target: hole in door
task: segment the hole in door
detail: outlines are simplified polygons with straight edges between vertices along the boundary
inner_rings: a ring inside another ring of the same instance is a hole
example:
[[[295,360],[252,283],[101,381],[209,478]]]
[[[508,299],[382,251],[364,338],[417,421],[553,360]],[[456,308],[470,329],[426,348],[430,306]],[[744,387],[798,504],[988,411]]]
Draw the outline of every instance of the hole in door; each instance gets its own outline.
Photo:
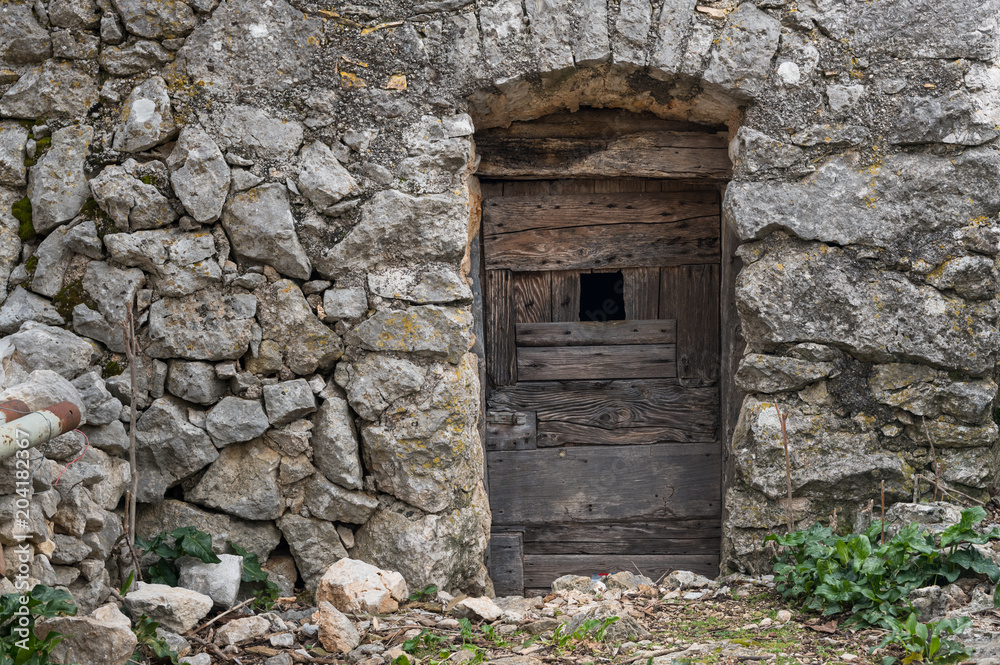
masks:
[[[622,271],[602,273],[580,273],[580,302],[579,321],[604,321],[625,320],[624,287],[624,279]]]

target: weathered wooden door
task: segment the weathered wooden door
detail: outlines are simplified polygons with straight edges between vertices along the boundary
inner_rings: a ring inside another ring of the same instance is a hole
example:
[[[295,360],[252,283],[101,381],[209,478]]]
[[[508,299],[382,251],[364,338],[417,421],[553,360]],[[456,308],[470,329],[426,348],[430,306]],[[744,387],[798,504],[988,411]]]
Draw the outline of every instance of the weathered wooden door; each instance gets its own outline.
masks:
[[[638,571],[655,579],[670,569],[683,568],[714,575],[718,569],[721,525],[720,360],[719,344],[720,206],[718,190],[658,180],[592,180],[483,182],[483,240],[486,367],[488,379],[486,440],[489,488],[493,520],[491,571],[499,594],[545,589],[559,575]]]

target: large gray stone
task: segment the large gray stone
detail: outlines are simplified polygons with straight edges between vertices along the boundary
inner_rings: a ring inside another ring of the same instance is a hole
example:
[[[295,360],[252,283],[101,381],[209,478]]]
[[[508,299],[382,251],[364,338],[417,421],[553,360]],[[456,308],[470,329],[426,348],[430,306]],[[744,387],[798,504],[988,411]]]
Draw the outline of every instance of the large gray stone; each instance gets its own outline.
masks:
[[[954,258],[946,261],[928,275],[927,282],[941,290],[954,290],[956,294],[967,300],[984,300],[993,296],[996,291],[998,279],[992,258],[972,255]]]
[[[267,417],[271,424],[276,426],[289,423],[316,411],[316,401],[311,387],[305,379],[290,380],[263,387],[263,395],[267,413]]]
[[[73,385],[79,391],[88,415],[88,424],[92,426],[103,426],[113,422],[117,422],[122,410],[122,403],[107,390],[105,382],[97,372],[91,371],[79,376],[72,381]]]
[[[368,302],[367,295],[363,287],[346,287],[342,288],[335,288],[326,290],[323,295],[323,308],[324,312],[323,319],[327,321],[337,321],[347,319],[357,319],[365,315],[368,311]]]
[[[35,67],[20,77],[17,82],[0,97],[0,115],[17,118],[35,118],[51,116],[62,116],[76,118],[85,115],[89,108],[98,101],[96,78],[79,65],[70,61],[47,60],[43,65]]]
[[[74,225],[68,232],[66,238],[66,244],[71,250],[94,260],[100,260],[103,256],[103,243],[97,232],[96,223],[92,220],[86,220]]]
[[[326,212],[333,206],[348,196],[354,196],[360,193],[360,189],[352,176],[339,162],[333,152],[326,144],[316,141],[304,147],[300,153],[301,162],[298,180],[298,189],[322,212]]]
[[[306,518],[288,512],[276,522],[288,544],[300,574],[309,590],[315,591],[321,577],[331,565],[342,559],[349,557],[333,524],[319,519]]]
[[[133,89],[124,103],[112,146],[114,149],[132,153],[147,150],[175,137],[178,131],[171,107],[171,102],[164,79],[158,75],[147,79]],[[183,6],[182,2],[170,3]],[[126,0],[131,3],[139,0]]]
[[[368,284],[373,293],[383,298],[404,300],[416,304],[445,304],[455,302],[467,302],[472,300],[471,287],[456,270],[445,266],[431,265],[419,270],[411,270],[388,268],[368,275]]]
[[[338,364],[335,376],[338,383],[346,389],[348,399],[352,407],[361,417],[371,421],[378,420],[384,410],[390,406],[395,400],[418,391],[423,383],[427,372],[419,366],[407,360],[385,356],[381,354],[366,354],[355,360]]]
[[[343,343],[333,331],[320,322],[297,285],[289,280],[279,280],[273,283],[262,286],[255,291],[259,304],[258,318],[263,331],[263,339],[275,342],[280,349],[284,364],[296,374],[305,375],[330,368],[343,352]]]
[[[323,401],[313,419],[314,425],[312,432],[311,443],[313,450],[313,463],[326,478],[337,484],[350,489],[362,489],[362,475],[356,430],[346,401],[338,396],[333,396]]]
[[[90,195],[90,188],[84,172],[85,161],[90,143],[94,135],[93,129],[88,126],[73,125],[53,132],[51,146],[29,173],[28,197],[32,207],[32,222],[36,232],[46,234],[57,226],[74,218]]]
[[[653,78],[662,79],[677,73],[680,69],[683,60],[685,40],[691,35],[694,0],[665,0],[652,27],[655,35],[653,47],[648,58],[649,72]]]
[[[248,155],[270,160],[290,160],[298,150],[302,142],[303,128],[298,122],[274,118],[259,109],[249,106],[234,106],[227,109],[220,128],[221,139],[225,147],[233,148]],[[307,152],[307,158],[312,157]]]
[[[138,468],[143,480],[139,484],[137,500],[146,503],[155,503],[163,499],[166,490],[215,461],[220,456],[208,435],[201,429],[190,423],[187,416],[187,409],[180,401],[170,397],[163,397],[154,401],[138,420],[136,427],[136,451]]]
[[[25,64],[43,61],[52,54],[51,42],[48,31],[40,24],[32,11],[32,3],[22,0],[6,2],[0,17],[0,59],[9,64]]]
[[[121,269],[105,262],[91,261],[87,265],[82,282],[84,289],[96,304],[99,310],[112,325],[119,325],[126,320],[127,305],[135,301],[136,292],[144,285],[145,277],[142,271],[137,269]]]
[[[866,3],[837,7],[837,3],[816,3],[827,11],[820,14],[821,25],[826,27],[837,37],[849,37],[853,47],[902,58],[932,58],[949,59],[964,58],[990,60],[997,56],[1000,43],[1000,31],[996,19],[1000,4],[995,0],[957,0],[947,3],[936,3],[930,0],[891,0],[887,2]],[[839,10],[846,9],[850,12],[842,23]],[[828,13],[830,21],[824,21]]]
[[[996,307],[991,303],[970,303],[945,297],[934,288],[915,284],[899,273],[875,270],[853,257],[848,250],[787,239],[741,248],[743,255],[754,260],[741,271],[737,286],[737,302],[746,338],[759,349],[773,348],[777,344],[809,341],[836,345],[860,359],[881,362],[915,360],[935,367],[960,369],[979,376],[993,367],[998,339]]]
[[[467,114],[441,117],[425,115],[403,135],[408,157],[401,162],[397,171],[398,177],[414,190],[424,193],[454,192],[457,180],[463,179],[473,157],[470,137],[475,130],[471,119]]]
[[[577,67],[595,66],[608,62],[611,57],[611,50],[608,31],[607,4],[604,0],[583,0],[572,3],[571,8],[573,16],[579,27],[572,33],[572,47],[574,61]]]
[[[270,183],[231,196],[222,214],[222,223],[232,243],[233,250],[239,260],[270,265],[283,274],[300,279],[308,279],[312,270],[309,260],[301,246],[296,231],[286,189],[282,184]]]
[[[442,261],[457,264],[464,255],[468,239],[468,211],[461,197],[448,194],[436,194],[416,197],[394,190],[378,192],[363,206],[360,220],[338,244],[321,252],[313,261],[317,271],[327,277],[335,279],[350,271],[368,272],[387,263],[398,262],[422,264],[428,261]]]
[[[7,387],[0,394],[0,402],[17,399],[25,402],[32,411],[43,409],[62,401],[68,401],[80,407],[81,413],[81,423],[85,425],[87,415],[85,403],[78,390],[66,379],[52,370],[44,369],[39,369],[32,372],[23,380]]]
[[[90,366],[95,349],[91,343],[66,330],[37,322],[27,322],[21,326],[20,330],[8,337],[20,356],[18,360],[27,370],[52,370],[71,380],[79,375]]]
[[[891,138],[893,143],[908,144],[942,143],[964,145],[980,145],[1000,135],[989,118],[977,113],[972,103],[963,97],[948,99],[941,99],[934,97],[917,97],[908,99],[903,102],[902,111],[894,124],[894,132]]]
[[[0,332],[9,334],[18,330],[24,322],[30,321],[57,326],[64,325],[65,321],[52,304],[46,299],[27,291],[18,285],[0,308]]]
[[[208,21],[196,29],[186,40],[175,61],[167,70],[168,75],[193,84],[204,82],[204,91],[221,95],[236,95],[243,91],[254,93],[260,90],[284,91],[311,78],[310,64],[322,41],[322,17],[302,13],[283,0],[264,4],[256,0],[236,0],[221,4]]]
[[[724,206],[742,240],[761,238],[776,229],[783,228],[803,239],[812,239],[844,245],[864,244],[897,249],[914,248],[918,256],[924,251],[920,244],[929,233],[963,227],[972,219],[1000,214],[1000,202],[983,193],[1000,183],[1000,156],[988,149],[972,149],[953,157],[903,153],[891,156],[870,172],[855,165],[849,158],[839,157],[826,162],[812,175],[797,183],[761,182],[737,182],[728,187]]]
[[[619,6],[619,10],[615,22],[611,40],[614,62],[629,67],[642,67],[646,65],[647,37],[651,28],[653,7],[645,0],[622,0]]]
[[[878,493],[881,480],[886,481],[886,490],[898,494],[905,490],[903,483],[912,472],[901,456],[882,450],[875,432],[859,430],[853,422],[826,415],[808,415],[788,406],[782,409],[788,414],[786,423],[792,492],[795,496],[822,499],[855,500]],[[787,495],[785,449],[780,421],[774,405],[749,396],[745,401],[733,438],[734,461],[737,474],[743,482],[775,501]]]
[[[128,31],[141,37],[156,39],[182,37],[190,33],[196,25],[196,18],[191,8],[179,0],[112,0]]]
[[[136,531],[142,538],[150,539],[161,533],[186,526],[193,526],[211,535],[213,550],[218,554],[229,551],[227,542],[231,541],[243,548],[257,555],[260,561],[266,561],[270,553],[278,544],[281,538],[281,533],[273,522],[261,521],[247,521],[221,513],[208,512],[197,506],[172,499],[167,499],[153,506],[140,506],[137,512]]]
[[[468,310],[430,305],[410,307],[404,310],[382,310],[349,332],[346,337],[347,344],[373,351],[403,351],[425,356],[441,358],[457,364],[471,346],[472,315]]]
[[[572,23],[571,7],[573,3],[568,0],[552,0],[548,2],[528,2],[524,6],[531,27],[530,31],[538,58],[540,72],[555,73],[574,67],[574,63],[571,45]]]
[[[101,18],[101,12],[95,0],[52,0],[48,8],[49,19],[54,26],[73,29],[91,29],[97,27]]]
[[[206,563],[192,557],[184,557],[178,560],[179,578],[179,586],[189,589],[210,597],[218,609],[230,609],[237,599],[243,570],[243,557],[229,554],[219,554],[220,563]]]
[[[43,639],[53,632],[63,636],[50,654],[53,663],[78,663],[82,665],[96,665],[100,663],[111,665],[126,665],[139,643],[132,630],[130,620],[112,603],[95,610],[91,616],[68,616],[39,619],[34,634]]]
[[[130,158],[122,165],[112,165],[104,168],[99,175],[91,181],[90,186],[96,202],[111,217],[119,231],[131,231],[160,228],[171,223],[177,219],[177,214],[167,199],[149,180],[154,170],[143,167]]]
[[[55,229],[42,241],[33,255],[36,259],[35,270],[31,280],[30,287],[35,292],[52,298],[62,289],[63,279],[73,253],[67,246],[66,239],[68,229],[65,225]]]
[[[750,3],[744,3],[727,16],[725,25],[704,76],[706,82],[720,86],[725,92],[742,97],[754,97],[762,92],[771,69],[770,62],[778,48],[782,25],[778,20],[763,12]]]
[[[206,420],[206,428],[216,446],[220,448],[233,443],[249,441],[261,435],[268,427],[268,419],[259,400],[241,399],[237,397],[230,396],[225,398],[213,407],[208,413]]]
[[[197,484],[185,495],[188,500],[250,520],[276,519],[282,515],[284,504],[278,485],[277,477],[281,456],[260,441],[256,440],[246,443],[229,445],[221,450],[218,458],[208,469]]]
[[[204,405],[211,405],[218,401],[225,393],[228,387],[226,382],[216,377],[214,365],[204,362],[189,362],[171,359],[166,382],[166,388],[173,394],[188,401]]]
[[[375,566],[363,561],[347,558],[334,563],[325,572],[316,591],[316,599],[318,603],[329,603],[339,610],[353,614],[382,614],[395,612],[398,608],[398,603],[406,600],[408,596],[408,588],[405,580],[400,573],[389,570],[382,570]]]
[[[490,517],[485,493],[480,489],[473,494],[468,505],[439,514],[414,514],[413,508],[399,501],[378,509],[373,517],[356,534],[354,557],[388,570],[395,570],[403,575],[410,589],[422,589],[431,584],[450,592],[460,591],[472,595],[480,595],[486,592],[488,581],[483,559],[490,528]],[[426,547],[428,542],[438,543],[434,548]]]
[[[82,430],[87,436],[92,446],[111,455],[122,455],[130,449],[130,441],[123,424],[117,419],[104,425],[92,426],[86,426]]]
[[[354,524],[364,524],[372,515],[378,505],[377,499],[372,495],[362,492],[346,490],[328,481],[315,473],[305,484],[305,504],[308,508],[311,515],[327,521]]]
[[[799,390],[809,384],[825,377],[837,374],[832,363],[815,363],[792,358],[759,354],[747,354],[741,361],[735,377],[738,387],[745,392],[777,393]]]
[[[427,512],[439,512],[458,501],[462,495],[473,491],[480,481],[483,461],[481,447],[478,440],[477,417],[478,373],[474,356],[469,354],[460,366],[436,365],[429,382],[433,387],[427,395],[420,394],[399,402],[392,416],[384,419],[381,424],[365,426],[362,430],[362,449],[366,466],[375,478],[377,488]]]
[[[24,162],[26,156],[25,147],[29,131],[19,123],[10,121],[1,121],[0,126],[0,185],[8,185],[21,188],[25,185],[26,169]]]
[[[221,215],[230,183],[230,171],[218,146],[202,128],[196,125],[188,125],[181,132],[177,142],[167,161],[171,183],[175,192],[190,216],[200,223],[214,222]]]
[[[134,589],[124,596],[124,603],[134,617],[145,614],[165,628],[181,634],[193,629],[197,623],[206,616],[213,606],[213,600],[206,595],[187,589],[159,584],[149,584],[142,582],[136,582]]]
[[[179,358],[195,360],[214,360],[236,359],[244,354],[252,336],[251,328],[257,305],[257,299],[251,295],[239,295],[225,296],[219,293],[205,290],[183,298],[162,298],[150,307],[149,328],[151,342],[145,353],[155,358]]]
[[[158,42],[145,40],[138,40],[119,47],[110,45],[105,41],[105,45],[102,49],[99,58],[100,66],[113,76],[122,77],[129,76],[156,69],[174,59],[173,54],[161,46]]]

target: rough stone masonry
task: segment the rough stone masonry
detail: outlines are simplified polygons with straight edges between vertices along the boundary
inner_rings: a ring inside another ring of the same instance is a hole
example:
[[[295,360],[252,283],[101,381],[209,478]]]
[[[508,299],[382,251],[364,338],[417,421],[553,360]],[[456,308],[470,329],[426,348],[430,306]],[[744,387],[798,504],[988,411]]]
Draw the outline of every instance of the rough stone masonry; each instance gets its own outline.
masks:
[[[884,488],[890,503],[912,496],[917,477],[938,471],[950,488],[984,498],[996,482],[997,255],[1000,251],[1000,0],[705,0],[375,0],[353,4],[299,0],[9,0],[0,7],[0,330],[8,341],[0,399],[22,399],[35,409],[66,398],[83,406],[89,449],[55,487],[55,477],[86,445],[80,434],[65,434],[37,451],[31,516],[32,574],[39,582],[69,588],[86,611],[103,602],[119,572],[112,554],[128,481],[128,405],[135,403],[141,536],[190,524],[213,533],[218,551],[231,539],[257,554],[277,576],[314,587],[327,566],[348,555],[403,573],[409,584],[481,593],[491,589],[483,562],[490,524],[479,435],[480,402],[468,250],[480,219],[474,131],[583,106],[618,108],[731,129],[734,179],[726,191],[725,216],[743,243],[736,298],[747,348],[736,379],[747,394],[729,453],[734,474],[726,495],[725,562],[732,569],[760,570],[762,536],[784,523],[785,461],[776,406],[787,413],[795,517],[804,523],[837,512],[845,524]],[[134,301],[140,348],[137,388],[131,389],[122,323]],[[13,474],[0,471],[0,544],[12,546]]]

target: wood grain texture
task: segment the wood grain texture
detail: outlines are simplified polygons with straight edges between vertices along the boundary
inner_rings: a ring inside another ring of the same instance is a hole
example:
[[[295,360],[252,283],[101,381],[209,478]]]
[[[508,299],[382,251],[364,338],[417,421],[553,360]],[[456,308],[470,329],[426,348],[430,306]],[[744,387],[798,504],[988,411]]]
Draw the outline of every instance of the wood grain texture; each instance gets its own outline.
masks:
[[[485,306],[486,310],[485,325],[487,374],[493,386],[506,386],[516,384],[517,378],[515,336],[515,316],[513,298],[512,276],[509,270],[487,270],[485,282]]]
[[[589,576],[595,573],[613,573],[621,571],[640,573],[655,580],[673,570],[688,570],[713,578],[719,574],[720,558],[718,554],[664,555],[638,555],[622,553],[607,555],[524,555],[524,584],[527,591],[550,589],[552,581],[564,575],[582,575]]]
[[[487,450],[518,450],[533,449],[537,447],[537,431],[536,414],[532,412],[499,412],[495,410],[488,410],[484,419],[486,424],[485,439]]]
[[[657,266],[652,268],[630,268],[622,270],[624,281],[624,290],[623,295],[627,319],[633,320],[652,319],[658,319],[660,270]]]
[[[592,178],[599,177],[688,178],[727,180],[731,179],[732,167],[728,154],[728,132],[645,132],[610,138],[556,137],[550,138],[477,135],[476,150],[482,157],[476,173],[483,177],[514,178],[530,176],[536,178]]]
[[[551,301],[552,305],[551,322],[569,322],[578,321],[579,316],[581,292],[580,275],[579,271],[551,271],[552,280]]]
[[[555,522],[657,521],[672,519],[710,519],[719,515],[720,445],[663,444],[648,446],[607,447],[580,447],[487,453],[491,477],[491,507],[494,525],[538,525]]]
[[[518,346],[567,346],[625,344],[671,344],[676,342],[676,320],[641,320],[590,322],[516,323],[516,342]]]
[[[489,549],[489,573],[494,585],[495,592],[499,596],[512,595],[522,595],[524,588],[523,565],[523,553],[522,534],[515,532],[509,533],[495,533],[491,534]]]
[[[492,199],[485,231],[486,264],[488,269],[507,268],[519,271],[575,270],[607,268],[653,267],[667,265],[717,263],[719,259],[719,220],[717,207],[706,215],[665,220],[666,216],[677,217],[668,212],[636,215],[630,211],[622,217],[637,221],[624,221],[616,215],[597,208],[589,212],[565,210],[557,215],[540,203],[531,204],[522,216],[513,211],[499,212],[497,201],[533,201],[527,198],[509,199]],[[597,205],[595,196],[586,205]]]
[[[513,274],[513,288],[515,308],[515,319],[517,323],[544,323],[550,321],[551,313],[551,274],[547,272],[518,272]]]
[[[491,409],[514,411],[534,411],[540,424],[565,423],[607,430],[626,430],[636,428],[664,428],[685,430],[688,436],[677,440],[714,440],[718,419],[719,390],[715,387],[680,387],[675,380],[654,379],[650,380],[539,382],[524,382],[492,392],[488,400]]]
[[[527,527],[523,533],[524,554],[614,554],[624,552],[635,554],[717,554],[721,537],[721,523],[717,520],[681,520],[672,522],[641,523],[581,524],[572,525],[554,524],[541,527]]]
[[[523,381],[652,378],[670,378],[676,376],[675,344],[650,344],[646,345],[618,345],[562,347],[522,347],[517,350],[517,376]]]
[[[705,423],[703,412],[690,414],[677,414],[677,425],[673,427],[652,426],[648,427],[615,428],[611,429],[558,420],[546,421],[538,425],[535,444],[540,448],[587,445],[622,446],[673,443],[714,443],[716,439],[716,427],[714,415],[711,423]]]
[[[718,380],[719,364],[719,265],[685,265],[661,268],[660,305],[660,316],[678,319],[678,375],[681,379]]]

